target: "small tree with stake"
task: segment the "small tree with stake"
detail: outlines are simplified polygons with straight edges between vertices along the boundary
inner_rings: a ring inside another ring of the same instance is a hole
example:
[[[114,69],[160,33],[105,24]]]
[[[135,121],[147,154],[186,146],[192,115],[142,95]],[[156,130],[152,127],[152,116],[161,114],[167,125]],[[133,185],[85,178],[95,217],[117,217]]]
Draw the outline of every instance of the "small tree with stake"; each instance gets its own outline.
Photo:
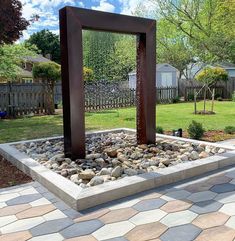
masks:
[[[45,89],[47,96],[47,108],[46,113],[50,115],[54,114],[55,110],[54,103],[54,88],[56,81],[60,79],[61,75],[61,69],[60,65],[54,62],[45,62],[41,63],[40,63],[33,66],[33,77],[41,79],[44,84],[45,84]]]
[[[199,113],[202,114],[214,114],[214,102],[215,90],[213,87],[217,82],[222,81],[224,82],[228,80],[228,76],[227,72],[223,68],[217,67],[210,67],[206,68],[196,75],[196,80],[202,83],[203,85],[201,89],[197,92],[195,90],[194,97],[195,114]],[[204,106],[203,111],[197,112],[196,101],[197,97],[202,90],[204,93]],[[212,102],[211,111],[207,112],[206,109],[206,95],[208,90],[211,95],[212,95]]]

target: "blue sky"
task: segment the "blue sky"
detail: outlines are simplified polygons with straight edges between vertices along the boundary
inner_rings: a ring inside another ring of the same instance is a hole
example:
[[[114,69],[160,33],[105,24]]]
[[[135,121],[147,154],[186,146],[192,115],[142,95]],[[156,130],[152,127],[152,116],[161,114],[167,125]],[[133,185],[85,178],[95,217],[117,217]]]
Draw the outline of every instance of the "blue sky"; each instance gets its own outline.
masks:
[[[23,5],[23,15],[26,19],[30,19],[33,14],[38,14],[40,17],[39,21],[32,23],[24,33],[24,35],[21,40],[27,39],[33,33],[39,31],[43,29],[48,29],[55,33],[59,33],[58,24],[59,26],[58,13],[59,9],[65,6],[73,6],[103,11],[108,12],[120,13],[129,15],[133,15],[132,14],[138,4],[139,0],[20,0]],[[145,0],[146,3],[149,0]]]

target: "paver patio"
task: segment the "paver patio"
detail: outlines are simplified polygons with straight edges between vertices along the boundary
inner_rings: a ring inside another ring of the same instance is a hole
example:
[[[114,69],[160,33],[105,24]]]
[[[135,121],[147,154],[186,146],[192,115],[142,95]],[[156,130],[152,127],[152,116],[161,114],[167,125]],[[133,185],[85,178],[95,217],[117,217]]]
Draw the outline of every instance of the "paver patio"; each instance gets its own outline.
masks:
[[[58,241],[62,240],[73,241],[172,241],[189,241],[193,240],[200,241],[235,241],[235,167],[198,178],[191,179],[177,184],[156,189],[116,201],[88,210],[81,212],[75,211],[57,198],[37,182],[17,186],[0,190],[0,241],[22,241],[26,240],[35,241]]]

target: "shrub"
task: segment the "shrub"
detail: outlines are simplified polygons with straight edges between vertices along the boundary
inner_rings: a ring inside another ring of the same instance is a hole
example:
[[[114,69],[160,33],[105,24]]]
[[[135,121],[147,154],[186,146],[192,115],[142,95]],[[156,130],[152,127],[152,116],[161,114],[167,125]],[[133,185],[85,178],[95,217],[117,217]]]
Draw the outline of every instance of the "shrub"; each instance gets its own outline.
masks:
[[[189,93],[188,95],[188,99],[189,101],[193,101],[194,99],[194,94],[193,93]]]
[[[164,132],[163,128],[159,126],[157,126],[156,129],[156,133],[163,134]]]
[[[232,101],[234,101],[235,103],[235,90],[232,95]]]
[[[180,102],[180,98],[181,97],[177,96],[176,97],[172,99],[172,103],[179,103]]]
[[[223,98],[221,97],[219,97],[215,100],[219,101],[223,101]]]
[[[203,136],[205,131],[202,126],[202,124],[197,122],[193,120],[190,125],[189,124],[187,131],[188,129],[188,133],[190,137],[190,138],[198,140]]]
[[[94,81],[94,73],[92,69],[85,67],[83,67],[83,75],[84,81],[90,82]]]
[[[225,133],[228,134],[234,134],[235,132],[235,127],[233,126],[226,126],[224,130]]]

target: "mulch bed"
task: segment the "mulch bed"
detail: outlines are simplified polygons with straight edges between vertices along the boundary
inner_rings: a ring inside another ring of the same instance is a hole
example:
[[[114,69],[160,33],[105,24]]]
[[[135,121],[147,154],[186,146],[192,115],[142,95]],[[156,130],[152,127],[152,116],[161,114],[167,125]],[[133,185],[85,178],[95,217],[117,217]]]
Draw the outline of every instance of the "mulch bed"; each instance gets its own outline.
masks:
[[[211,142],[217,142],[226,140],[235,138],[235,134],[226,134],[224,131],[220,130],[212,130],[210,131],[206,131],[204,134],[203,138],[200,140]],[[183,131],[183,137],[185,138],[189,138],[187,131]],[[164,134],[171,135],[172,135],[172,132],[170,131],[165,131]]]
[[[21,184],[27,183],[32,181],[32,179],[28,176],[22,172],[9,162],[4,159],[4,158],[0,156],[0,188],[3,188]]]

